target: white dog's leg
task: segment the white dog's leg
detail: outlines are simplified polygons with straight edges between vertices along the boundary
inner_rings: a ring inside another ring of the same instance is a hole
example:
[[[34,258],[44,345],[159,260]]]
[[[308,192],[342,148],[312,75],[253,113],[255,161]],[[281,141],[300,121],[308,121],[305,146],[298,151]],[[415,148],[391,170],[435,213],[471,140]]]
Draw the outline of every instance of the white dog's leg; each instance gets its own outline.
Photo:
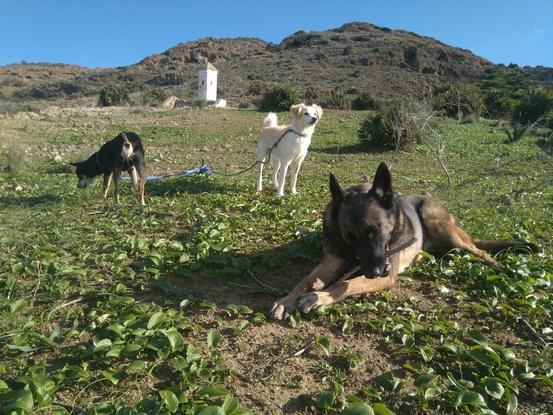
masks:
[[[291,194],[296,196],[297,192],[296,185],[297,179],[301,165],[303,161],[304,157],[301,157],[293,161],[290,166],[290,182]]]
[[[258,174],[257,187],[257,191],[260,192],[263,190],[262,182],[263,170],[263,163],[259,163]]]
[[[281,163],[280,168],[278,172],[277,179],[278,184],[277,191],[277,196],[280,196],[279,197],[284,195],[284,190],[286,175],[291,162],[288,161],[286,162]]]
[[[280,160],[276,159],[275,159],[272,164],[272,181],[275,191],[278,191],[278,174],[281,167]]]
[[[263,172],[264,164],[266,160],[266,156],[264,146],[260,143],[258,143],[257,150],[257,159],[256,159],[259,163],[258,173],[257,188],[257,192],[261,192],[263,188],[262,181]]]

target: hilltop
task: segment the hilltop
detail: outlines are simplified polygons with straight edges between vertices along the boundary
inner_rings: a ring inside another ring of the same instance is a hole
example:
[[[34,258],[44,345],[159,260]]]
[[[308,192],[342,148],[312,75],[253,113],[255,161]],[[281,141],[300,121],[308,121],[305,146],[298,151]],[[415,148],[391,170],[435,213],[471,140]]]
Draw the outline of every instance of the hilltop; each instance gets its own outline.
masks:
[[[111,82],[134,82],[162,87],[186,97],[194,97],[199,57],[207,58],[219,69],[219,95],[230,98],[235,104],[259,94],[261,87],[275,83],[287,83],[297,88],[301,94],[310,89],[322,92],[336,90],[352,94],[368,90],[378,96],[387,98],[407,94],[422,94],[429,86],[446,82],[469,82],[476,79],[483,70],[496,65],[468,50],[447,45],[435,39],[402,30],[394,30],[367,23],[353,22],[331,30],[316,32],[296,32],[276,44],[255,38],[207,38],[179,44],[159,54],[150,55],[134,65],[115,68],[93,69],[61,64],[17,64],[0,67],[0,91],[5,97],[34,98],[40,99],[95,96],[99,88]],[[524,69],[538,81],[549,82],[553,79],[553,69],[539,67]]]

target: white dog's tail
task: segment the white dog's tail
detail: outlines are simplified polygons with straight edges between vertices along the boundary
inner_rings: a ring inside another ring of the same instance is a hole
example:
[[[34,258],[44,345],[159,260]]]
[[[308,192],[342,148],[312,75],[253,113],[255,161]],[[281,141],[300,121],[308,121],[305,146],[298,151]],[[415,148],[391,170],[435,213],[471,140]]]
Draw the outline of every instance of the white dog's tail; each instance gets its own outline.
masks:
[[[276,126],[278,122],[278,118],[276,114],[272,112],[269,112],[267,116],[265,118],[263,122],[263,128],[272,127]]]

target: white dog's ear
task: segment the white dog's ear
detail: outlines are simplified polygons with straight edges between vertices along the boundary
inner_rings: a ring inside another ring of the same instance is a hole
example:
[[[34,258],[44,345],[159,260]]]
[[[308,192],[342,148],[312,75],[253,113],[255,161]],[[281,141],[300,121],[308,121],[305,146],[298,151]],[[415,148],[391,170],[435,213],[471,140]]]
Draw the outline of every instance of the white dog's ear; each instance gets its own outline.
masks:
[[[320,120],[322,116],[323,112],[323,109],[319,106],[314,104],[313,107],[314,105],[317,114],[317,118]]]
[[[303,110],[304,106],[303,102],[302,104],[298,104],[294,105],[291,106],[290,111],[293,117],[299,117],[301,114]]]

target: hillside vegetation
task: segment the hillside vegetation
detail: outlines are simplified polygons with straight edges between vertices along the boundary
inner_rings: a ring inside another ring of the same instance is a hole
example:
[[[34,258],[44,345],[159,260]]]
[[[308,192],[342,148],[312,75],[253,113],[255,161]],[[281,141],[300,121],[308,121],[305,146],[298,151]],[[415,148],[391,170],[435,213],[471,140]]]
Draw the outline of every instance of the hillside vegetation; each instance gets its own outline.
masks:
[[[91,104],[96,102],[99,89],[111,84],[123,84],[135,89],[144,86],[160,88],[184,99],[195,99],[199,58],[206,58],[219,69],[219,96],[227,99],[232,106],[249,105],[256,102],[267,88],[285,83],[296,87],[300,96],[311,97],[319,102],[333,92],[355,95],[368,91],[382,98],[395,98],[407,95],[423,96],[434,86],[446,83],[467,83],[477,80],[483,70],[499,67],[467,50],[450,46],[432,38],[401,30],[395,30],[366,23],[352,22],[331,30],[316,32],[297,32],[275,44],[252,38],[207,38],[179,44],[161,53],[146,57],[138,63],[118,68],[84,68],[71,65],[39,63],[34,64],[22,63],[0,67],[0,96],[14,101],[54,101]],[[553,77],[552,68],[522,68],[533,79],[541,83],[552,83]],[[516,65],[510,65],[508,70],[517,70]]]

